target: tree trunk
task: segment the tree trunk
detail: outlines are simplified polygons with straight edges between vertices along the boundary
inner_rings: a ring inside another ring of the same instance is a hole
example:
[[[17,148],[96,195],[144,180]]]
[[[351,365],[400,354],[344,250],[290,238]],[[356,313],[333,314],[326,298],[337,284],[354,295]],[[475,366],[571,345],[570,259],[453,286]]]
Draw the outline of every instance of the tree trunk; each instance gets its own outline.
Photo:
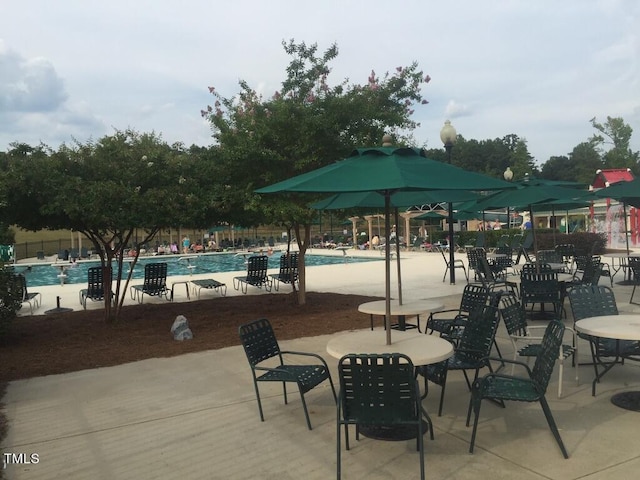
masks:
[[[306,281],[305,254],[310,242],[310,236],[311,224],[304,224],[304,236],[300,236],[301,230],[299,224],[295,224],[294,227],[296,234],[296,239],[299,250],[298,265],[299,285],[297,297],[298,301],[298,305],[306,305]]]

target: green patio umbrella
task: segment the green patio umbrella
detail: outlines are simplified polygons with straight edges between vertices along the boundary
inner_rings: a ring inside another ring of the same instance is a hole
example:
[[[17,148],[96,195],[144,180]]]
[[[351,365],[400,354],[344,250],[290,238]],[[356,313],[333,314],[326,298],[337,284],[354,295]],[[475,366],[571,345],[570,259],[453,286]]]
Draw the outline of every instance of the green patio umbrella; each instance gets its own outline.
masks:
[[[398,215],[398,207],[406,208],[418,205],[465,201],[478,198],[476,192],[461,190],[439,190],[437,191],[399,191],[391,197],[391,205],[394,209],[395,224],[399,224]],[[375,192],[346,192],[336,194],[310,205],[311,208],[322,210],[357,208],[384,208],[385,197]],[[400,243],[396,241],[396,258],[398,285],[398,301],[402,305],[402,291],[400,249]]]
[[[419,205],[453,202],[460,202],[473,200],[478,198],[478,194],[471,191],[459,190],[440,190],[436,191],[400,191],[394,194],[391,198],[391,206],[406,208]],[[376,192],[347,192],[337,194],[311,204],[309,207],[320,210],[357,208],[384,208],[384,196]]]
[[[318,169],[257,190],[256,193],[299,192],[336,193],[355,192],[376,192],[384,198],[385,222],[386,231],[390,232],[390,220],[391,198],[400,191],[465,190],[497,190],[514,187],[507,182],[426,158],[423,150],[412,148],[384,146],[373,148],[363,148],[355,150],[348,158]],[[391,314],[390,271],[390,246],[387,240],[385,250],[385,292],[386,308],[385,321],[387,336],[387,344],[391,344],[390,321]]]
[[[548,205],[555,201],[574,202],[583,197],[588,192],[574,188],[570,188],[552,185],[546,185],[538,183],[525,183],[515,182],[516,188],[512,190],[505,190],[481,199],[474,203],[467,203],[463,208],[468,211],[486,210],[509,207],[520,209],[526,208],[529,212],[532,223],[532,232],[534,243],[534,250],[537,254],[537,244],[533,219],[533,212],[536,205]]]
[[[617,200],[625,204],[640,208],[640,178],[635,178],[630,181],[622,181],[606,187],[595,192],[595,195],[600,198],[609,198]]]

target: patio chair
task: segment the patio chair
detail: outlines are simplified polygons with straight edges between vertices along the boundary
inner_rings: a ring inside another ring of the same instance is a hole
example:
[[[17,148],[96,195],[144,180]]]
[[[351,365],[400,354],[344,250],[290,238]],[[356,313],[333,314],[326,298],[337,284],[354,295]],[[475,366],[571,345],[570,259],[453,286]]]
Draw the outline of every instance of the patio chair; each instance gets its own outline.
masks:
[[[554,249],[549,249],[545,250],[539,250],[536,255],[536,262],[552,264],[558,264],[563,263],[563,259],[561,254]]]
[[[137,299],[138,303],[143,303],[143,298],[145,294],[151,296],[163,296],[167,299],[169,299],[170,290],[166,287],[167,268],[167,264],[162,262],[157,263],[149,263],[145,265],[144,280],[142,285],[132,285],[130,288],[130,294],[132,299]]]
[[[529,231],[524,238],[516,256],[515,264],[519,264],[521,258],[523,257],[527,263],[531,263],[532,260],[529,255],[528,250],[532,248],[533,244],[533,234]]]
[[[271,291],[272,283],[267,273],[268,265],[268,258],[266,255],[250,256],[247,262],[247,274],[244,276],[233,277],[233,285],[235,290],[240,290],[246,295],[249,284],[261,289],[264,285],[265,290],[269,292]]]
[[[452,268],[448,256],[445,251],[445,249],[441,247],[439,250],[445,262],[446,267],[443,278],[443,283],[446,278],[450,268]],[[453,268],[462,269],[466,279],[468,283],[469,277],[463,260],[459,259],[454,259]]]
[[[472,384],[478,377],[480,369],[486,367],[493,371],[490,363],[487,359],[495,342],[495,336],[499,320],[498,310],[496,306],[486,305],[471,312],[453,355],[445,361],[430,365],[416,367],[416,375],[424,376],[425,391],[423,398],[428,395],[428,381],[432,382],[441,387],[441,392],[438,412],[438,416],[442,415],[446,383],[449,372],[453,370],[462,370],[468,387],[471,389]],[[467,370],[474,370],[473,381],[468,378]]]
[[[344,425],[346,451],[350,449],[348,430],[348,425],[354,425],[358,441],[361,429],[376,427],[381,428],[396,428],[401,427],[412,429],[416,437],[420,466],[420,478],[424,480],[424,447],[423,436],[425,423],[433,441],[433,428],[431,420],[420,401],[418,385],[414,375],[414,365],[408,356],[398,353],[388,354],[349,354],[339,360],[338,368],[340,381],[340,391],[337,406],[337,478],[341,479],[341,426]]]
[[[640,282],[640,257],[628,257],[628,264],[631,270],[633,279],[633,287],[631,295],[629,301],[630,304],[634,304],[638,305],[638,303],[633,301],[633,299],[638,282]]]
[[[508,276],[500,277],[491,266],[486,258],[480,258],[479,263],[480,268],[478,272],[480,281],[485,288],[490,292],[494,292],[498,288],[503,288],[504,290],[516,295],[518,294],[518,284],[508,280]]]
[[[278,292],[280,283],[293,284],[298,281],[298,252],[290,252],[290,253],[281,255],[280,259],[279,270],[278,274],[271,274],[273,286]]]
[[[226,296],[227,288],[226,284],[218,281],[214,279],[203,279],[191,280],[193,294],[200,300],[201,289],[209,290],[213,290],[217,292],[222,296]]]
[[[527,377],[501,374],[492,372],[477,380],[473,383],[467,417],[466,425],[469,426],[472,409],[474,413],[474,423],[470,443],[469,452],[473,454],[481,405],[483,398],[499,402],[509,401],[528,402],[540,402],[541,406],[550,429],[565,459],[569,457],[560,435],[545,396],[546,390],[558,356],[558,352],[562,344],[565,326],[555,319],[547,325],[535,363],[532,369],[525,363],[506,360],[502,361],[519,365],[526,370]]]
[[[551,271],[549,264],[540,263],[535,264],[524,264],[521,271],[520,294],[521,301],[524,308],[531,304],[531,313],[536,303],[541,305],[541,312],[544,312],[545,304],[552,304],[554,318],[559,318],[562,313],[562,294],[557,272]]]
[[[480,258],[486,258],[486,252],[484,248],[476,248],[471,249],[467,251],[467,258],[469,270],[469,275],[473,269],[474,275],[474,280],[477,281],[479,280],[479,276],[478,272],[480,268],[479,263]]]
[[[21,300],[21,304],[28,303],[30,310],[30,314],[33,315],[34,310],[40,308],[42,301],[42,295],[38,292],[29,292],[28,290],[26,278],[23,274],[18,274],[14,276],[15,284],[14,285],[18,292],[18,296]]]
[[[528,365],[530,358],[539,356],[542,346],[540,342],[544,336],[535,333],[545,329],[545,326],[528,326],[524,309],[519,301],[511,296],[503,296],[500,312],[514,350],[513,359],[514,363],[518,357],[525,357]],[[572,335],[572,339],[570,343],[563,343],[560,348],[558,356],[559,364],[558,397],[562,397],[562,389],[564,360],[569,357],[572,357],[572,364],[575,370],[576,385],[579,381],[577,362],[577,358],[578,350],[575,330],[565,327]],[[515,364],[512,362],[512,367],[511,374],[514,375]]]
[[[555,250],[562,260],[562,261],[566,266],[566,272],[572,272],[576,253],[576,249],[574,244],[560,244],[555,246]]]
[[[79,293],[79,300],[84,309],[86,310],[87,299],[94,301],[104,301],[104,293],[103,270],[102,266],[90,267],[87,272],[87,288],[81,289]]]
[[[450,338],[459,338],[462,331],[471,312],[487,304],[489,297],[489,292],[487,288],[481,285],[467,284],[464,288],[458,309],[448,309],[432,312],[428,318],[425,332],[430,331],[431,334],[437,332],[442,336]]]
[[[596,394],[596,386],[602,376],[607,372],[617,363],[622,363],[625,359],[640,360],[640,342],[635,340],[619,340],[596,337],[577,332],[579,337],[589,341],[592,357],[591,365],[593,365],[595,377],[592,384],[592,396]],[[568,293],[571,308],[575,322],[584,318],[601,316],[618,315],[618,309],[613,291],[610,287],[595,285],[578,285],[571,288]]]
[[[335,402],[337,398],[334,386],[327,363],[321,356],[313,353],[281,350],[270,322],[266,319],[259,319],[239,326],[239,336],[250,366],[261,420],[264,422],[263,410],[258,386],[258,382],[282,382],[284,397],[284,404],[288,403],[287,398],[286,383],[295,383],[299,391],[308,429],[312,429],[304,394],[311,390],[326,380],[329,380]],[[285,363],[284,359],[289,356],[300,358],[313,358],[319,362],[314,364]],[[267,360],[276,360],[276,364],[271,363]]]
[[[574,274],[571,285],[598,285],[602,272],[603,266],[598,256],[584,258],[584,264],[581,258],[581,270],[576,270],[576,274]]]

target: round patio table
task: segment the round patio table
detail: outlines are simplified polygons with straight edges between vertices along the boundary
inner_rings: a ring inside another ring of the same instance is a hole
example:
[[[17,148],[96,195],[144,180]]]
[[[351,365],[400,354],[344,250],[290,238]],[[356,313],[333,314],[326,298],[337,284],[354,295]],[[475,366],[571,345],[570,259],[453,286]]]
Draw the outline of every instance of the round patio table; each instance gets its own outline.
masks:
[[[576,322],[575,326],[577,331],[594,337],[603,338],[614,339],[618,341],[623,340],[640,341],[640,315],[636,314],[623,314],[621,315],[610,315],[594,317],[588,317]],[[640,391],[629,391],[616,394],[611,398],[611,402],[615,405],[629,410],[640,411]],[[607,362],[604,369],[601,373],[597,373],[592,385],[592,395],[595,395],[595,387],[604,374],[608,372],[612,367],[618,363],[617,360],[613,362]]]
[[[398,300],[391,300],[391,316],[398,318],[398,323],[391,328],[403,331],[409,328],[418,328],[420,331],[419,325],[420,315],[428,314],[434,311],[440,310],[445,306],[442,302],[435,300],[420,300],[407,302],[400,305]],[[371,330],[373,330],[373,315],[384,316],[386,313],[386,300],[380,300],[365,303],[358,306],[358,311],[362,313],[371,315]],[[416,316],[418,324],[416,325],[406,323],[406,316]]]

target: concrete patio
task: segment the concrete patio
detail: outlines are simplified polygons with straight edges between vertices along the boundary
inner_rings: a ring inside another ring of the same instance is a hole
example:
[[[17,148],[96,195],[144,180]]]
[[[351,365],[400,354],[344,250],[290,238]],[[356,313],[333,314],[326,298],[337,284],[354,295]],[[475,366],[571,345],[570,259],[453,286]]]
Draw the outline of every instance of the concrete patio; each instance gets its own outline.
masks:
[[[266,422],[260,422],[249,368],[241,346],[169,358],[151,359],[118,366],[11,382],[3,399],[10,427],[1,452],[39,454],[39,464],[8,465],[4,473],[8,479],[145,479],[168,478],[197,479],[335,479],[336,451],[336,410],[329,387],[323,385],[306,395],[314,430],[307,430],[299,397],[294,391],[287,406],[283,404],[280,385],[261,385]],[[572,366],[565,367],[563,398],[557,399],[557,372],[553,375],[547,397],[570,457],[565,461],[550,432],[538,404],[508,404],[504,410],[486,401],[481,410],[475,454],[468,453],[471,430],[465,423],[469,395],[461,372],[453,372],[448,379],[443,417],[436,416],[440,388],[434,387],[424,404],[434,420],[435,441],[425,440],[426,477],[430,479],[590,479],[636,479],[640,470],[638,439],[639,413],[615,407],[609,400],[614,393],[640,389],[640,365],[628,362],[611,370],[598,386],[596,397],[591,396],[592,367],[580,366],[580,385],[575,384]],[[415,441],[387,442],[352,437],[352,450],[342,452],[344,479],[407,479],[420,478]],[[439,253],[408,252],[401,257],[404,299],[441,298],[446,306],[457,306],[465,281],[458,276],[457,286],[442,281],[444,262]],[[384,263],[349,263],[308,269],[307,288],[311,290],[384,296]],[[60,295],[62,305],[78,309],[78,292],[82,284],[39,288],[44,302],[37,314],[55,306],[55,297]],[[337,382],[336,361],[324,350],[330,335],[282,342],[281,347],[321,353],[333,368],[333,380]],[[619,310],[640,313],[640,307],[628,303],[632,286],[614,286]],[[498,331],[498,342],[503,355],[510,356],[512,352],[503,324]],[[231,288],[233,273],[214,276],[229,285],[229,295],[238,294]],[[589,359],[587,343],[581,343],[581,360]],[[183,287],[176,291],[176,301],[186,300]],[[165,302],[154,298],[149,302]]]

